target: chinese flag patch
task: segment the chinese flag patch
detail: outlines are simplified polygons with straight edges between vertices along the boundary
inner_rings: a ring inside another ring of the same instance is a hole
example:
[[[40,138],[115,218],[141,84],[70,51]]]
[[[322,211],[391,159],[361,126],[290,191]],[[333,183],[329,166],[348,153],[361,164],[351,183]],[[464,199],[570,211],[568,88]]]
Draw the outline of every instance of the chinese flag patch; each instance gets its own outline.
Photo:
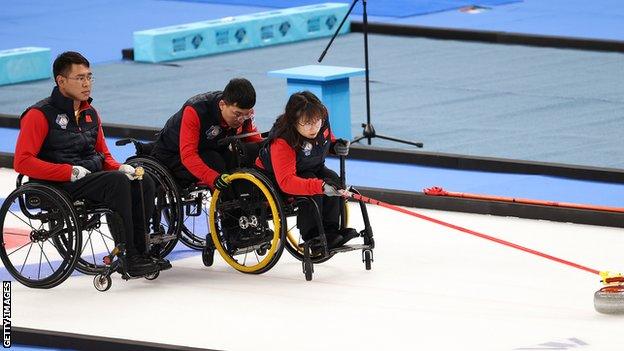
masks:
[[[93,122],[92,121],[91,115],[86,115],[86,122],[91,123],[89,122]]]

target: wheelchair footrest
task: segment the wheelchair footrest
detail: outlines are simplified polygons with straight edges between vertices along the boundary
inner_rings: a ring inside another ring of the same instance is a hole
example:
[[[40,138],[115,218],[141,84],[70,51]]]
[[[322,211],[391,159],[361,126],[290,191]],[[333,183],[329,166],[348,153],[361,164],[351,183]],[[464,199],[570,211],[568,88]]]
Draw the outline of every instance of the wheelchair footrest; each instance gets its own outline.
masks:
[[[268,245],[269,248],[271,244],[263,243],[262,243],[250,246],[241,248],[236,248],[232,254],[234,256],[244,254],[255,251],[260,250],[266,250]]]
[[[358,244],[354,245],[346,245],[334,248],[330,250],[330,254],[353,251],[358,250],[367,249],[371,249],[373,248],[369,245],[361,244]]]
[[[150,244],[159,244],[168,242],[176,239],[178,237],[175,235],[155,235],[149,238],[151,239],[149,240]]]

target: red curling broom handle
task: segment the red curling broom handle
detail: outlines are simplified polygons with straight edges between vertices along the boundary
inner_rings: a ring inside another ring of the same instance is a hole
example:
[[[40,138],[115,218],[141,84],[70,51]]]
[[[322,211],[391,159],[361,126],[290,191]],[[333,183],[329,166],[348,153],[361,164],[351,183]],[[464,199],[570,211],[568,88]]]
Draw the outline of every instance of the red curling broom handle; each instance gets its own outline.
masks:
[[[510,247],[520,250],[560,263],[598,275],[600,275],[600,271],[572,262],[550,255],[519,245],[481,233],[459,226],[430,217],[396,206],[364,196],[346,191],[343,194],[344,197],[350,197],[356,200],[371,204],[380,206],[415,217],[444,226],[453,229],[485,239]]]

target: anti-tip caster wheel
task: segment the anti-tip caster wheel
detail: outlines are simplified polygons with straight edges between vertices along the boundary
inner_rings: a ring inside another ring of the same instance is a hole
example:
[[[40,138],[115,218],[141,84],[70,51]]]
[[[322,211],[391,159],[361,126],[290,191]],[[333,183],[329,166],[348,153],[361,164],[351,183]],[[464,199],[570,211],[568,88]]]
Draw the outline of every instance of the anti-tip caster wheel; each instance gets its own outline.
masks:
[[[367,270],[371,270],[371,264],[373,260],[373,254],[371,250],[363,250],[363,261],[365,264],[365,269]]]
[[[313,265],[311,261],[307,260],[305,261],[303,261],[303,269],[305,276],[306,281],[311,281],[313,277]]]
[[[98,291],[103,292],[109,290],[112,285],[112,280],[110,276],[101,274],[99,274],[94,277],[94,281],[93,282],[94,286]]]
[[[212,266],[214,261],[214,249],[206,247],[204,247],[202,251],[202,261],[205,266],[208,267]]]
[[[157,279],[160,273],[160,271],[158,271],[145,275],[144,279],[145,278],[147,280],[153,280]]]

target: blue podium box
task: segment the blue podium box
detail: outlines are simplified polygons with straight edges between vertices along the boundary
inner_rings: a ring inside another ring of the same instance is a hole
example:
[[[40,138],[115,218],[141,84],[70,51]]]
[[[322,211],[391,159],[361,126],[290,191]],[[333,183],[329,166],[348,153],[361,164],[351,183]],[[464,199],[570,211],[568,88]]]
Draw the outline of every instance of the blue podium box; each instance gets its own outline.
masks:
[[[314,5],[297,7],[192,23],[134,32],[134,60],[145,62],[159,62],[176,60],[265,46],[323,37],[332,35],[348,10],[348,5],[340,3],[326,3]],[[346,33],[350,30],[348,19],[340,33]]]
[[[23,47],[21,48],[10,49],[0,51],[0,85],[4,85],[42,79],[51,78],[51,52],[49,48],[31,47]]]
[[[334,66],[314,65],[303,66],[279,70],[269,71],[267,75],[275,77],[286,78],[287,84],[287,97],[296,92],[307,90],[318,96],[328,109],[331,128],[336,137],[352,140],[351,127],[350,100],[349,77],[356,76],[360,76],[365,74],[365,70],[360,68]]]

